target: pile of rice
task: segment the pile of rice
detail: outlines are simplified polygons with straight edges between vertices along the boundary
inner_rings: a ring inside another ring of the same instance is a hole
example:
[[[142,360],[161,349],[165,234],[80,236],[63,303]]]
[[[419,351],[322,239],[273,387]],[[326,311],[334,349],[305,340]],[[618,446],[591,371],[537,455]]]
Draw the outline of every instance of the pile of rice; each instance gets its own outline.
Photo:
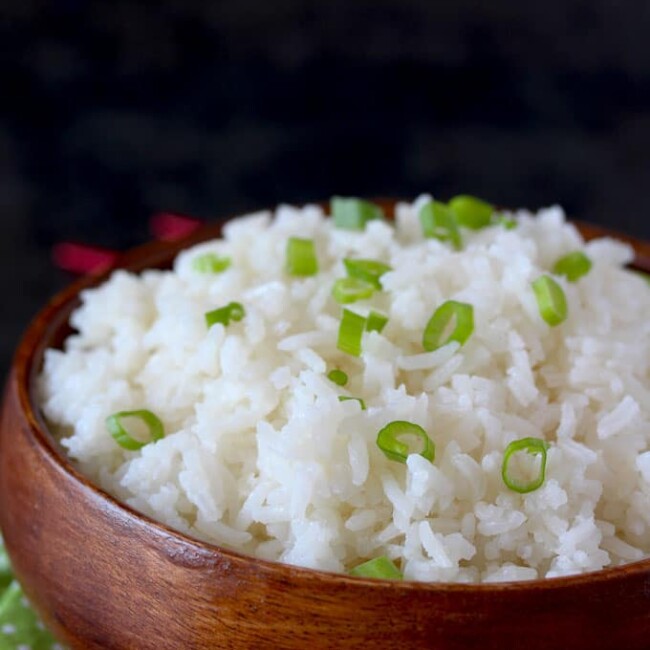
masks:
[[[370,221],[363,232],[336,229],[319,206],[289,207],[242,217],[225,225],[222,238],[181,252],[172,271],[149,270],[138,276],[117,270],[106,284],[86,292],[71,321],[79,333],[66,340],[65,351],[48,350],[40,384],[43,408],[68,454],[92,480],[130,506],[189,535],[257,557],[341,573],[371,558],[388,555],[409,580],[465,582],[509,581],[575,574],[638,560],[650,554],[650,290],[641,277],[622,268],[634,257],[628,245],[605,239],[585,243],[558,207],[514,214],[518,227],[463,231],[463,251],[423,236],[417,214],[425,196],[397,206],[395,222]],[[362,355],[357,358],[336,349],[342,307],[330,296],[334,280],[345,276],[344,257],[374,258],[394,268],[381,278],[383,291],[346,307],[365,316],[371,307],[390,317],[384,331],[364,333]],[[590,272],[574,284],[556,277],[566,295],[570,315],[564,323],[552,328],[541,317],[530,283],[549,270],[561,255],[582,249],[594,263]],[[542,438],[550,444],[544,484],[524,495],[506,488],[500,473],[504,450],[511,441],[526,437]],[[463,348],[454,342],[429,353],[422,349],[422,330],[436,308],[449,298],[474,305],[475,330]],[[105,418],[116,411],[150,409],[164,422],[166,437],[137,451],[123,450],[107,432]],[[405,464],[389,460],[376,445],[377,431],[395,419],[421,424],[437,447],[434,463],[413,452]],[[321,271],[314,277],[294,278],[285,272],[285,246],[290,236],[314,239]],[[240,322],[206,327],[204,313],[232,301],[242,302],[247,313]],[[232,267],[220,274],[198,273],[191,261],[206,250],[231,257]],[[326,378],[332,368],[344,369],[350,380],[344,388]],[[366,410],[356,400],[338,401],[341,394],[363,398]]]

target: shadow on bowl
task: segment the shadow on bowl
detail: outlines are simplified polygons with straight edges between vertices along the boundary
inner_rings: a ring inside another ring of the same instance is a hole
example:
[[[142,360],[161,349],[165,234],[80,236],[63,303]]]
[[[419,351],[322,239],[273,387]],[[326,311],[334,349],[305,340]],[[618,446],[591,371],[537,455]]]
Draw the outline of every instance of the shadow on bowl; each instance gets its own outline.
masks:
[[[48,431],[31,391],[46,348],[59,346],[70,331],[67,321],[81,290],[106,278],[84,278],[53,298],[32,322],[17,351],[6,387],[0,430],[0,523],[16,574],[39,614],[60,640],[74,648],[105,650],[111,649],[304,648],[527,648],[616,648],[632,650],[650,647],[650,559],[579,576],[511,583],[474,585],[373,581],[263,561],[191,539],[130,509],[89,482],[72,466]],[[119,266],[133,271],[167,266],[181,248],[219,235],[219,225],[209,225],[182,242],[148,244],[123,255]],[[600,228],[578,224],[586,239],[609,234],[632,244],[636,252],[635,268],[650,273],[650,245]],[[393,202],[383,201],[386,211],[392,212]]]

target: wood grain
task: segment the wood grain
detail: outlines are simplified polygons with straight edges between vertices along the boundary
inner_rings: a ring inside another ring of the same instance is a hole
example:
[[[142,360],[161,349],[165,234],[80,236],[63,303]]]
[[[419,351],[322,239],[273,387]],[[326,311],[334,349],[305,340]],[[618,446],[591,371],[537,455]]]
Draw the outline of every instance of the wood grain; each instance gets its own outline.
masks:
[[[54,298],[31,324],[18,350],[6,386],[0,428],[0,522],[15,571],[40,615],[63,642],[84,650],[252,648],[439,648],[449,649],[523,647],[528,648],[625,648],[629,650],[648,648],[650,635],[650,560],[582,576],[489,586],[374,582],[259,561],[188,538],[131,510],[92,485],[71,466],[50,436],[36,407],[32,389],[45,347],[59,344],[69,332],[66,322],[80,290],[102,279],[82,279]],[[152,243],[123,255],[120,265],[133,270],[168,264],[180,247],[217,235],[220,228],[212,224],[182,243]],[[650,244],[634,241],[638,267],[650,272]],[[582,225],[585,236],[602,236],[602,229]]]

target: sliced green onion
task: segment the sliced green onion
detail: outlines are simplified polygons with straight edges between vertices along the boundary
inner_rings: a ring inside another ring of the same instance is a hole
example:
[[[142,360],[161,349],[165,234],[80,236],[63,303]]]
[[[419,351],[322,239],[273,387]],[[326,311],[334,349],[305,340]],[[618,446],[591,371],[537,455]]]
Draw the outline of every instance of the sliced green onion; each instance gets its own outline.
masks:
[[[165,435],[164,430],[164,426],[160,419],[152,412],[145,409],[139,410],[116,412],[106,418],[105,423],[108,430],[111,435],[120,446],[128,450],[136,451],[142,448],[147,444],[162,439]],[[123,418],[130,418],[139,419],[148,428],[149,440],[145,441],[140,441],[132,436],[122,422]]]
[[[337,349],[354,356],[360,356],[361,352],[361,348],[362,336],[365,328],[366,318],[347,309],[343,309],[343,313],[338,332],[337,345]]]
[[[338,399],[341,402],[349,401],[351,400],[355,400],[359,402],[361,409],[362,410],[366,410],[366,406],[364,400],[361,398],[350,396],[339,396]]]
[[[357,577],[392,580],[403,580],[403,575],[391,560],[384,555],[361,564],[350,570],[349,575]]]
[[[318,262],[315,251],[314,241],[310,239],[306,239],[295,237],[290,237],[287,242],[286,249],[286,261],[285,266],[286,270],[290,275],[303,277],[316,275],[318,272]]]
[[[390,266],[380,261],[369,259],[357,259],[345,258],[343,262],[349,277],[359,279],[372,284],[376,289],[381,290],[382,286],[379,278],[385,273],[393,269]]]
[[[353,302],[371,297],[375,290],[374,286],[366,281],[355,278],[341,278],[335,281],[332,290],[332,295],[337,302],[341,304],[348,304]]]
[[[504,215],[495,215],[492,220],[492,225],[499,225],[507,230],[511,230],[517,228],[517,222],[514,218]]]
[[[537,489],[544,483],[546,470],[547,452],[549,445],[546,441],[538,438],[529,437],[518,440],[512,442],[506,447],[502,464],[502,478],[506,486],[510,489],[519,493],[528,493]],[[541,458],[538,475],[530,481],[523,482],[511,476],[511,472],[509,466],[512,455],[522,451],[535,455],[541,455]]]
[[[381,333],[388,321],[388,317],[382,313],[372,310],[371,310],[367,316],[366,325],[366,331],[376,331]]]
[[[379,431],[376,442],[381,451],[391,460],[406,463],[409,454],[414,453],[418,453],[426,459],[433,463],[435,456],[435,446],[433,442],[422,427],[412,422],[398,420],[388,424]],[[421,451],[410,451],[408,444],[400,440],[401,436],[416,437],[421,447]]]
[[[334,196],[330,202],[330,207],[335,226],[339,228],[351,230],[364,230],[368,221],[384,218],[383,210],[378,206],[370,202],[356,198],[349,198]]]
[[[205,313],[205,320],[208,328],[215,324],[220,323],[226,326],[232,321],[241,321],[245,314],[245,308],[238,302],[231,302],[223,307]]]
[[[192,269],[200,273],[211,273],[215,274],[223,272],[231,266],[231,258],[226,256],[220,256],[212,252],[207,252],[207,253],[199,255],[192,260]]]
[[[475,197],[468,195],[459,195],[451,199],[448,205],[454,214],[459,225],[476,230],[481,229],[490,225],[492,215],[494,212],[494,206],[487,202]]]
[[[454,214],[448,206],[440,202],[435,201],[431,201],[422,206],[419,213],[419,217],[424,236],[428,238],[435,238],[445,242],[449,241],[457,251],[462,247],[462,240]]]
[[[444,303],[436,309],[426,326],[423,333],[423,346],[426,351],[432,351],[441,347],[452,341],[457,341],[461,346],[466,342],[473,332],[474,328],[473,306],[469,304],[451,300]]]
[[[340,386],[345,386],[348,381],[348,375],[343,371],[339,369],[332,369],[327,375],[328,379],[329,379],[334,383]]]
[[[537,301],[539,312],[544,321],[551,326],[556,326],[563,322],[567,317],[568,311],[565,294],[562,288],[554,279],[547,275],[542,275],[531,284]]]
[[[592,263],[589,257],[581,251],[575,251],[565,255],[557,260],[553,268],[553,273],[557,275],[562,275],[566,277],[569,282],[575,282],[580,278],[588,273],[592,267]]]

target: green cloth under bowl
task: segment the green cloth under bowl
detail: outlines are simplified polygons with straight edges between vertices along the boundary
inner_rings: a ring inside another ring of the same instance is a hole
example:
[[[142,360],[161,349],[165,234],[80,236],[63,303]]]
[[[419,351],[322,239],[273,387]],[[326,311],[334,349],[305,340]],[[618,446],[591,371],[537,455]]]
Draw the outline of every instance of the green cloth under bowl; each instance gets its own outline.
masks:
[[[64,646],[59,643],[45,627],[30,605],[22,590],[21,586],[14,578],[7,553],[0,537],[0,650],[64,650]]]

